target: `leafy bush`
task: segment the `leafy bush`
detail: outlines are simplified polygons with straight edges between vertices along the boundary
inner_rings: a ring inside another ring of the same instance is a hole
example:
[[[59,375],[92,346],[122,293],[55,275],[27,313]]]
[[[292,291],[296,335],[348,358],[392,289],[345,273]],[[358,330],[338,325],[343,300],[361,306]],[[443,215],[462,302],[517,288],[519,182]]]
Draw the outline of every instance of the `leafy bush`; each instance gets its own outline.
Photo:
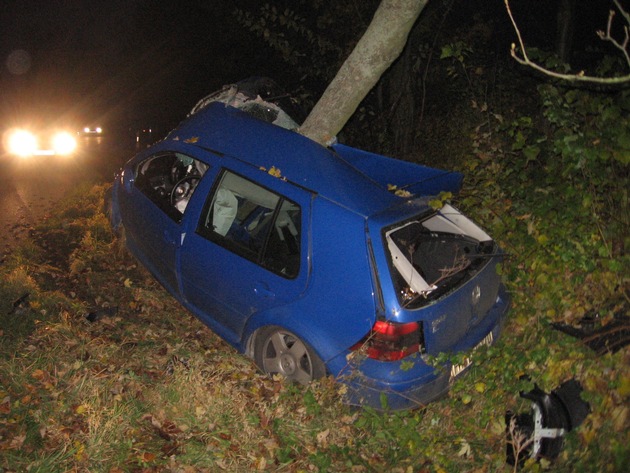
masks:
[[[467,168],[478,188],[469,192],[466,203],[477,207],[480,199],[495,212],[494,222],[497,234],[505,240],[508,251],[520,256],[519,266],[513,266],[512,281],[530,288],[530,295],[536,309],[547,317],[574,320],[595,309],[609,316],[618,302],[626,304],[630,261],[627,251],[630,216],[628,206],[628,165],[630,158],[630,132],[627,126],[630,109],[630,94],[627,90],[613,95],[542,85],[539,89],[542,105],[542,117],[521,116],[510,119],[495,115],[496,134],[507,139],[503,142],[492,134],[475,137],[475,157],[467,163]]]
[[[472,131],[473,152],[463,165],[468,181],[459,203],[486,225],[508,254],[504,271],[513,300],[512,318],[508,321],[507,335],[498,345],[478,355],[481,366],[465,384],[455,386],[452,395],[464,401],[477,397],[469,388],[483,382],[485,396],[501,396],[509,406],[507,384],[516,393],[515,380],[523,376],[532,380],[519,389],[530,390],[534,381],[548,391],[570,378],[577,378],[585,388],[583,397],[590,402],[591,412],[584,425],[571,435],[556,467],[572,471],[621,471],[629,459],[628,438],[629,415],[628,408],[630,374],[627,348],[615,354],[598,357],[578,340],[550,329],[550,322],[564,322],[576,325],[587,314],[603,325],[628,312],[630,261],[628,254],[628,162],[630,158],[628,119],[630,111],[630,92],[607,93],[562,88],[546,84],[538,87],[541,108],[539,114],[503,116],[483,107],[483,123]],[[532,472],[541,465],[528,464]]]

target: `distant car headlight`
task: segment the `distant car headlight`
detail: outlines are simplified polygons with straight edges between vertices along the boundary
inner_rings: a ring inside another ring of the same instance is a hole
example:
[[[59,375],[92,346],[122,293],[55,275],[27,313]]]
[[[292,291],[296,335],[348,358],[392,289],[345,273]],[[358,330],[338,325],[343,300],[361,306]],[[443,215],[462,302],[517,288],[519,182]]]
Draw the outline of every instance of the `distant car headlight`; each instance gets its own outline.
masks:
[[[102,127],[98,126],[96,127],[84,127],[83,129],[83,133],[86,134],[102,134],[103,130]]]
[[[62,132],[55,135],[52,140],[52,146],[56,154],[67,155],[72,153],[76,149],[77,143],[74,137],[70,133],[66,132]]]
[[[37,149],[37,139],[33,134],[25,130],[14,130],[8,138],[8,151],[19,156],[26,157],[34,154]]]

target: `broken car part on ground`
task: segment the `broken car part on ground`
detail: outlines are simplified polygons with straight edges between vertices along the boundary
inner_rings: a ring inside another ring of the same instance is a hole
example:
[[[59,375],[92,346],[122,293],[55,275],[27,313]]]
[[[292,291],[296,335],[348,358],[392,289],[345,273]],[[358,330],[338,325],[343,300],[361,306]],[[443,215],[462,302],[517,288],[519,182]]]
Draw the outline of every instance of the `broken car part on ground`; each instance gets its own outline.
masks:
[[[551,460],[557,457],[561,451],[564,439],[564,435],[577,427],[582,423],[590,411],[589,405],[581,399],[582,385],[572,378],[548,394],[536,386],[530,392],[521,392],[520,397],[532,401],[530,413],[515,414],[509,411],[506,414],[506,432],[508,440],[507,451],[507,462],[512,465],[522,464],[529,458],[537,459],[544,458]]]

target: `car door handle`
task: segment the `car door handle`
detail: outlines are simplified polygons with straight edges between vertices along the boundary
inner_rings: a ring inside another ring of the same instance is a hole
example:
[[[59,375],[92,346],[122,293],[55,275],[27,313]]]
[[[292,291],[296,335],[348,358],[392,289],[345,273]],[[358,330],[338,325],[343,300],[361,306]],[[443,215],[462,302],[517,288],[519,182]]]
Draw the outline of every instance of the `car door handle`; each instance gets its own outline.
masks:
[[[269,289],[267,285],[263,283],[259,282],[254,287],[254,291],[257,296],[264,298],[271,299],[275,298],[275,293]]]

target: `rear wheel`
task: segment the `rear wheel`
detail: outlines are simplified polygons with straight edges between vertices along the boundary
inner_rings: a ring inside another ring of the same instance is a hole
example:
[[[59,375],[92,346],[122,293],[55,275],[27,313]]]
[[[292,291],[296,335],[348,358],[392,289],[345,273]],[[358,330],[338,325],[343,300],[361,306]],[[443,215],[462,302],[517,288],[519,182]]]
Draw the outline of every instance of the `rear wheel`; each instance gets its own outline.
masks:
[[[305,385],[316,379],[324,376],[326,371],[322,361],[309,345],[294,334],[287,330],[277,326],[269,326],[260,330],[256,337],[254,357],[257,365],[267,374],[279,373],[289,380]]]

